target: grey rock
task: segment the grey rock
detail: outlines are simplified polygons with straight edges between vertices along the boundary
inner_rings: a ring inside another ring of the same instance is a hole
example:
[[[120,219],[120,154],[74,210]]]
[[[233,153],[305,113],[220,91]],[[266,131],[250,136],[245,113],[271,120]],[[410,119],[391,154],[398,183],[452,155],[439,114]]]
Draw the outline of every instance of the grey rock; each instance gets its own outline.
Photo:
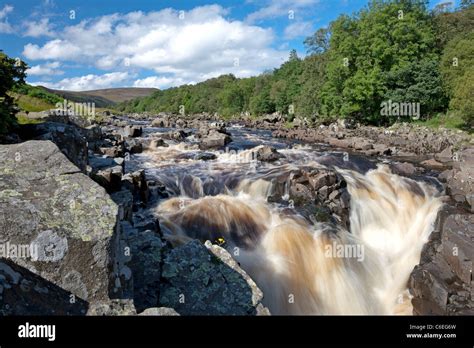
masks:
[[[102,169],[97,171],[93,171],[90,173],[90,177],[99,184],[106,189],[108,193],[119,191],[121,187],[123,172],[123,167],[119,165]]]
[[[243,276],[234,270],[209,251],[201,242],[194,240],[174,249],[166,256],[162,272],[163,281],[160,287],[160,305],[173,308],[182,315],[255,315],[257,311],[254,305],[254,295],[251,288]]]
[[[91,304],[87,313],[88,316],[125,316],[136,315],[137,313],[132,300],[128,299],[112,299],[112,300],[97,302]]]
[[[423,315],[431,315],[474,314],[474,305],[472,275],[473,251],[474,238],[473,219],[472,215],[462,214],[452,214],[449,207],[445,207],[438,214],[438,218],[435,225],[435,229],[431,234],[429,242],[425,245],[422,251],[420,264],[413,270],[409,280],[409,289],[413,296],[412,302],[414,314]]]
[[[173,308],[161,307],[157,307],[153,308],[149,308],[140,313],[139,315],[146,316],[179,316],[179,312],[178,314]]]
[[[196,160],[200,160],[204,161],[213,160],[217,158],[215,154],[208,152],[200,152],[193,158]]]
[[[238,264],[233,258],[227,250],[215,244],[212,244],[209,240],[204,243],[206,248],[210,251],[223,262],[232,269],[241,275],[245,280],[251,289],[252,291],[252,304],[258,308],[257,315],[270,315],[269,309],[265,307],[260,303],[263,299],[264,295],[263,293],[257,285],[250,277]]]
[[[80,298],[76,297],[71,293],[35,274],[27,269],[22,267],[7,259],[0,258],[0,316],[11,315],[37,315],[41,316],[50,315],[85,315],[88,309],[88,303]]]
[[[22,138],[25,140],[49,140],[56,144],[61,151],[72,162],[85,173],[88,162],[88,157],[87,140],[80,128],[74,125],[70,125],[61,123],[49,122],[45,122],[40,124],[30,125],[22,129]]]
[[[450,215],[446,220],[443,227],[442,240],[442,254],[456,276],[465,283],[470,284],[474,260],[474,215],[465,215],[457,214],[455,215]]]
[[[256,152],[256,159],[260,161],[267,162],[273,162],[285,157],[285,156],[278,152],[275,148],[268,146],[262,146],[261,148],[260,146]]]
[[[407,176],[408,176],[412,175],[416,173],[416,167],[411,163],[407,162],[404,162],[400,163],[395,163],[390,166],[393,173],[400,175]]]
[[[19,144],[0,146],[0,234],[0,241],[16,244],[33,244],[37,251],[36,256],[29,258],[15,258],[14,262],[60,287],[87,301],[105,300],[109,298],[109,289],[113,288],[116,276],[113,265],[113,250],[118,246],[116,223],[118,210],[117,206],[106,193],[104,189],[95,183],[68,160],[55,144],[49,141],[30,141]]]
[[[133,216],[133,197],[132,193],[128,190],[121,190],[110,195],[111,199],[116,203],[119,208],[118,218],[121,220],[132,222]]]
[[[122,133],[124,137],[138,137],[142,135],[142,127],[134,125],[128,125],[123,129]]]
[[[161,279],[160,280],[164,259],[164,253],[166,244],[160,237],[158,233],[148,230],[141,232],[129,226],[127,236],[128,243],[131,249],[131,260],[128,264],[133,276],[133,284],[134,290],[133,294],[135,306],[139,312],[151,307],[157,307],[159,303],[159,298]]]
[[[126,142],[126,147],[128,152],[132,154],[139,153],[141,153],[143,150],[143,146],[142,142],[141,142],[136,139],[131,139]]]
[[[223,147],[232,141],[231,137],[227,134],[219,132],[215,130],[211,129],[208,135],[201,139],[200,143],[199,144],[200,149],[204,150],[211,149],[218,149]]]

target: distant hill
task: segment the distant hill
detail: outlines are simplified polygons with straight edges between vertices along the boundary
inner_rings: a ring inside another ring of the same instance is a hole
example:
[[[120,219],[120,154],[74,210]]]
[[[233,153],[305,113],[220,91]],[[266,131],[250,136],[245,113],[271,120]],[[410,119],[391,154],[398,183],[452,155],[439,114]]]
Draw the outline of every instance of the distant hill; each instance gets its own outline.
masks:
[[[43,89],[49,93],[51,93],[74,102],[94,102],[96,107],[109,107],[118,103],[130,100],[139,97],[146,97],[157,91],[159,89],[151,88],[135,88],[131,87],[121,88],[115,88],[95,90],[85,91],[75,91],[55,90],[40,86]]]

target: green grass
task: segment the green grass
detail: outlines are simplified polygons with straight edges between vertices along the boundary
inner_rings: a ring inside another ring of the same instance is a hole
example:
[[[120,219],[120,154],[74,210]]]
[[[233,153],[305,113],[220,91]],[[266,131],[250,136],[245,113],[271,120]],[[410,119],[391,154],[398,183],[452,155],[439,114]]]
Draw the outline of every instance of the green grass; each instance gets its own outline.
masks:
[[[22,125],[29,124],[38,124],[44,122],[42,121],[43,120],[30,118],[26,116],[21,114],[17,114],[16,116],[18,124]]]
[[[38,112],[54,108],[56,106],[41,99],[27,95],[23,95],[15,93],[11,93],[11,96],[14,97],[17,104],[21,110],[31,112]]]
[[[470,131],[466,127],[465,122],[459,114],[453,112],[449,112],[446,114],[439,114],[427,120],[421,120],[414,122],[415,124],[432,128],[441,128],[441,127],[450,129],[454,129],[465,130]]]

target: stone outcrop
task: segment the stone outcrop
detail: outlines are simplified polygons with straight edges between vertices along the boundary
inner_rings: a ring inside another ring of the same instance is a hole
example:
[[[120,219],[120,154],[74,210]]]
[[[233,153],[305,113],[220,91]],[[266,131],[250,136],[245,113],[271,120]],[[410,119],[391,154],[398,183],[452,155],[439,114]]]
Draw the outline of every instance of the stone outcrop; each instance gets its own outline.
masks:
[[[160,287],[160,303],[164,306],[174,308],[180,315],[255,315],[260,310],[259,301],[261,297],[261,291],[257,292],[256,287],[249,284],[240,271],[236,272],[236,263],[231,266],[206,248],[201,242],[194,240],[184,245],[171,250],[164,260],[162,271],[163,282]],[[227,257],[223,260],[230,261]]]
[[[111,293],[120,296],[121,290],[116,281],[118,272],[113,263],[117,246],[117,206],[110,198],[102,187],[95,183],[66,158],[56,145],[49,141],[29,141],[19,144],[0,146],[0,240],[15,245],[30,245],[32,252],[24,257],[16,257],[12,258],[15,263],[61,288],[88,302],[104,300],[108,300]]]
[[[435,231],[432,234],[430,240],[423,249],[420,264],[416,266],[410,277],[409,287],[413,297],[412,302],[415,314],[456,315],[474,315],[474,290],[472,276],[474,257],[474,214],[452,214],[446,210],[439,213]]]
[[[87,139],[83,131],[79,128],[70,124],[50,122],[45,122],[45,123],[23,126],[20,133],[22,140],[49,140],[55,143],[61,151],[65,154],[68,159],[85,173],[88,162],[88,156]]]

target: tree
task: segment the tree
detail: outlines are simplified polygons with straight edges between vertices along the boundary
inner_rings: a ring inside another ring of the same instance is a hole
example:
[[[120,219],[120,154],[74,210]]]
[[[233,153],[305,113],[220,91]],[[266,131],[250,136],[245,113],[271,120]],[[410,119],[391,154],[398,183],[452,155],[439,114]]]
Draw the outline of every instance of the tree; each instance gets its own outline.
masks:
[[[424,3],[416,0],[394,1],[372,0],[368,7],[351,17],[341,15],[330,27],[331,33],[327,79],[322,92],[323,110],[331,116],[359,118],[359,120],[377,123],[386,123],[391,121],[380,119],[380,104],[389,98],[394,97],[404,102],[426,102],[427,107],[432,100],[443,99],[442,90],[436,89],[436,95],[432,95],[432,90],[423,90],[422,85],[434,86],[439,81],[438,77],[426,69],[419,70],[419,62],[424,61],[424,66],[435,67],[439,59],[436,47],[436,39],[431,16],[428,12]],[[426,76],[419,76],[422,71]],[[404,92],[411,89],[410,93]]]
[[[457,80],[457,83],[453,91],[453,96],[450,102],[450,106],[451,110],[459,112],[465,121],[467,126],[474,129],[474,67],[472,66],[465,71],[464,75]]]
[[[304,40],[304,44],[307,50],[307,54],[321,54],[325,52],[329,49],[330,31],[326,28],[319,28],[313,35],[308,37]]]
[[[296,112],[303,117],[305,117],[313,121],[317,121],[321,113],[321,89],[325,81],[326,76],[327,54],[315,54],[307,57],[303,62],[302,72],[300,76],[300,90],[296,99]]]
[[[465,73],[470,67],[474,66],[474,32],[467,34],[461,34],[456,37],[447,44],[442,56],[441,63],[441,75],[442,73],[445,88],[448,95],[452,95],[454,90],[458,84],[458,80],[465,75]]]
[[[26,76],[25,72],[27,68],[27,65],[19,59],[14,59],[9,57],[0,50],[0,134],[8,132],[12,126],[16,124],[16,120],[15,116],[17,111],[17,108],[14,102],[14,99],[7,94],[11,89],[23,83]]]

